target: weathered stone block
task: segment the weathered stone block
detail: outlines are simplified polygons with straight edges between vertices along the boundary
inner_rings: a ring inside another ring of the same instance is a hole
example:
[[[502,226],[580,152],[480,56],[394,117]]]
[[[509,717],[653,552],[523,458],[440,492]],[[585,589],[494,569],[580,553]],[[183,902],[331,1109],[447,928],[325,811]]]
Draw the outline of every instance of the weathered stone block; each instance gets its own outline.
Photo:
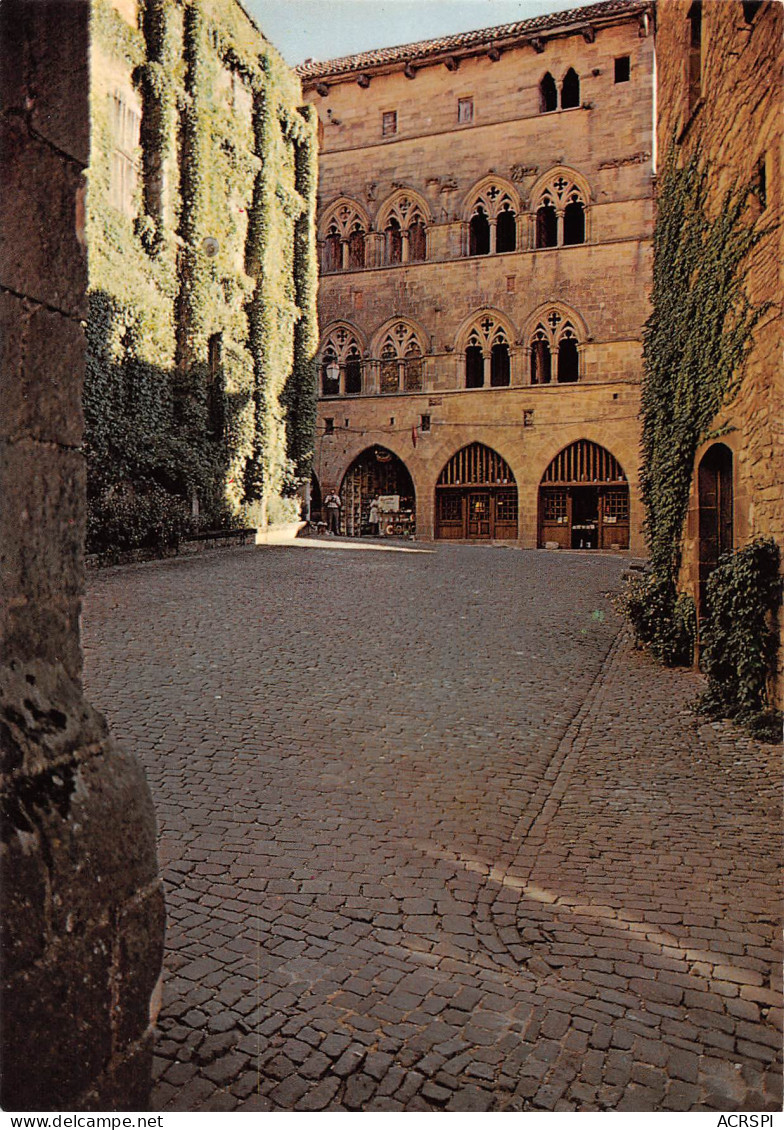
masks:
[[[75,768],[73,789],[64,819],[50,811],[36,811],[36,818],[48,840],[52,886],[58,895],[53,908],[53,927],[57,930],[84,928],[99,914],[105,914],[119,907],[155,879],[157,872],[154,811],[144,774],[137,759],[107,744],[102,752]]]
[[[0,38],[4,45],[0,76],[0,101],[5,108],[27,115],[36,132],[64,152],[86,165],[89,159],[89,122],[87,114],[88,64],[89,54],[87,0],[54,1],[44,5],[33,1],[12,10],[6,3],[0,9]],[[46,30],[55,20],[59,31],[56,37],[47,36]]]
[[[156,984],[163,960],[163,943],[165,928],[165,908],[162,890],[157,888],[144,899],[122,912],[119,922],[119,955],[115,978],[118,1000],[115,1016],[115,1050],[123,1050],[130,1044],[138,1040],[141,1032],[145,1031],[150,1021],[150,999]]]
[[[0,124],[0,152],[4,168],[2,205],[4,221],[0,235],[0,260],[4,285],[35,300],[80,317],[86,317],[86,250],[78,239],[79,205],[84,181],[80,167],[29,136],[22,120],[5,118]]]
[[[0,398],[3,404],[1,428],[5,437],[15,439],[27,436],[41,441],[75,447],[81,442],[83,423],[81,404],[81,393],[84,365],[84,333],[78,322],[42,307],[32,307],[14,296],[4,292],[0,297],[0,331],[5,344],[3,362],[0,366]]]
[[[50,1110],[74,1105],[79,1096],[100,1073],[108,1061],[111,1049],[110,1006],[111,933],[105,927],[77,936],[69,936],[67,944],[52,950],[45,960],[24,970],[2,987],[2,1039],[3,1053],[1,1095],[2,1107],[7,1110]],[[30,1062],[33,1046],[35,1050],[33,1071]]]
[[[0,887],[4,894],[0,941],[3,957],[3,976],[12,977],[22,968],[41,958],[45,950],[48,901],[47,878],[40,840],[36,830],[24,831],[13,828],[7,821],[4,813],[3,840],[0,850]]]

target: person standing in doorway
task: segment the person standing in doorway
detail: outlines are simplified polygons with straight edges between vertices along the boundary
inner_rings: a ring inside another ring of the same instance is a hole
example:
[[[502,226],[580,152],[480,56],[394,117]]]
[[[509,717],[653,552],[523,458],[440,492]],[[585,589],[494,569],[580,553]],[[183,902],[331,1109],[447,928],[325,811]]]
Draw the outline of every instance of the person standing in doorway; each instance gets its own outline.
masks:
[[[327,495],[324,503],[326,511],[327,521],[327,532],[332,534],[339,535],[340,531],[340,515],[342,503],[339,495],[333,491]]]
[[[371,501],[369,512],[369,525],[373,535],[378,536],[380,532],[380,516],[378,499],[374,497]]]

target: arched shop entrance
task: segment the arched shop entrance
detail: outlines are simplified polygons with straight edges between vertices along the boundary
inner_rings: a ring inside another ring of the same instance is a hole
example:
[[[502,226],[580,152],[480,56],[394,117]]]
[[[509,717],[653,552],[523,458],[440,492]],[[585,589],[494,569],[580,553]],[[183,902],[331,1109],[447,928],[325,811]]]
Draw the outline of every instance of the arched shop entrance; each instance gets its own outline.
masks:
[[[554,544],[564,548],[581,549],[627,549],[629,545],[629,490],[626,475],[617,460],[605,448],[586,440],[579,440],[560,452],[549,465],[541,481],[539,493],[539,546]]]
[[[353,462],[344,476],[340,492],[343,505],[344,532],[350,537],[376,533],[370,523],[370,511],[372,499],[379,499],[379,533],[388,536],[413,536],[415,532],[415,494],[412,478],[402,461],[389,450],[381,446],[374,446],[363,451]]]
[[[508,464],[498,453],[477,442],[458,451],[443,468],[436,485],[436,515],[435,538],[459,540],[512,540],[518,537],[518,496],[515,478]]]

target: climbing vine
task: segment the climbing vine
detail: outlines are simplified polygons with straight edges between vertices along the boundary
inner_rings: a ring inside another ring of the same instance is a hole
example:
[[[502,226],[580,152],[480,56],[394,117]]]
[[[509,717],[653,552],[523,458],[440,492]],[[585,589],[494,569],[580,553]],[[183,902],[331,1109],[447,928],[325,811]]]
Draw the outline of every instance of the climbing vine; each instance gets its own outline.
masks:
[[[181,534],[181,515],[198,498],[201,524],[213,526],[246,521],[250,505],[262,523],[275,509],[275,498],[295,492],[308,475],[314,421],[308,414],[309,396],[315,401],[315,299],[313,215],[315,191],[315,127],[309,109],[301,107],[298,81],[233,0],[146,1],[133,29],[107,0],[94,0],[93,33],[96,55],[92,89],[93,157],[90,173],[91,304],[85,404],[90,512],[90,548],[106,548],[132,530],[137,545]],[[118,208],[112,194],[113,161],[118,147],[112,108],[118,92],[141,105],[137,184],[130,207]],[[294,150],[309,154],[304,175]]]
[[[700,703],[701,709],[711,716],[736,718],[747,723],[761,736],[781,741],[781,716],[767,708],[767,679],[775,664],[777,637],[773,624],[781,600],[780,555],[778,547],[772,539],[760,539],[734,553],[726,555],[708,578],[706,600],[708,613],[701,635],[700,665],[708,678],[708,688]]]
[[[765,308],[751,305],[744,291],[741,265],[764,232],[749,216],[749,187],[734,187],[711,209],[708,200],[712,169],[697,151],[678,164],[679,150],[671,145],[658,189],[651,310],[643,335],[642,434],[641,492],[646,511],[646,532],[650,553],[650,574],[637,580],[627,599],[627,612],[640,642],[666,663],[691,662],[697,623],[692,600],[677,590],[682,534],[687,513],[695,456],[723,403],[733,395],[740,381],[753,330]]]

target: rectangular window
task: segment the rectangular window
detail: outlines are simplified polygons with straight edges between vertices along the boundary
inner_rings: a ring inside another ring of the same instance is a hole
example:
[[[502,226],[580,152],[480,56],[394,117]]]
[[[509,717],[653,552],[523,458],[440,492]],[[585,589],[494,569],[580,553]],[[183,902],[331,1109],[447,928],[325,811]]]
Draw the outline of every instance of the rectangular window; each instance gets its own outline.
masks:
[[[324,423],[324,435],[330,435],[334,434],[334,418],[325,418]]]
[[[564,488],[559,490],[546,491],[543,496],[544,520],[550,522],[556,522],[565,523],[567,518],[567,492]]]
[[[117,91],[111,96],[110,118],[114,149],[111,157],[110,176],[110,203],[118,210],[132,217],[137,173],[137,155],[141,117],[139,108],[131,104],[124,92]]]
[[[473,98],[462,98],[458,100],[458,123],[468,123],[473,121],[473,117],[474,107]]]
[[[630,81],[630,56],[624,56],[614,59],[614,80],[616,84]]]
[[[420,430],[423,432],[429,432],[431,429],[431,415],[420,415]]]
[[[397,133],[397,111],[387,111],[382,113],[382,136],[390,136]]]

